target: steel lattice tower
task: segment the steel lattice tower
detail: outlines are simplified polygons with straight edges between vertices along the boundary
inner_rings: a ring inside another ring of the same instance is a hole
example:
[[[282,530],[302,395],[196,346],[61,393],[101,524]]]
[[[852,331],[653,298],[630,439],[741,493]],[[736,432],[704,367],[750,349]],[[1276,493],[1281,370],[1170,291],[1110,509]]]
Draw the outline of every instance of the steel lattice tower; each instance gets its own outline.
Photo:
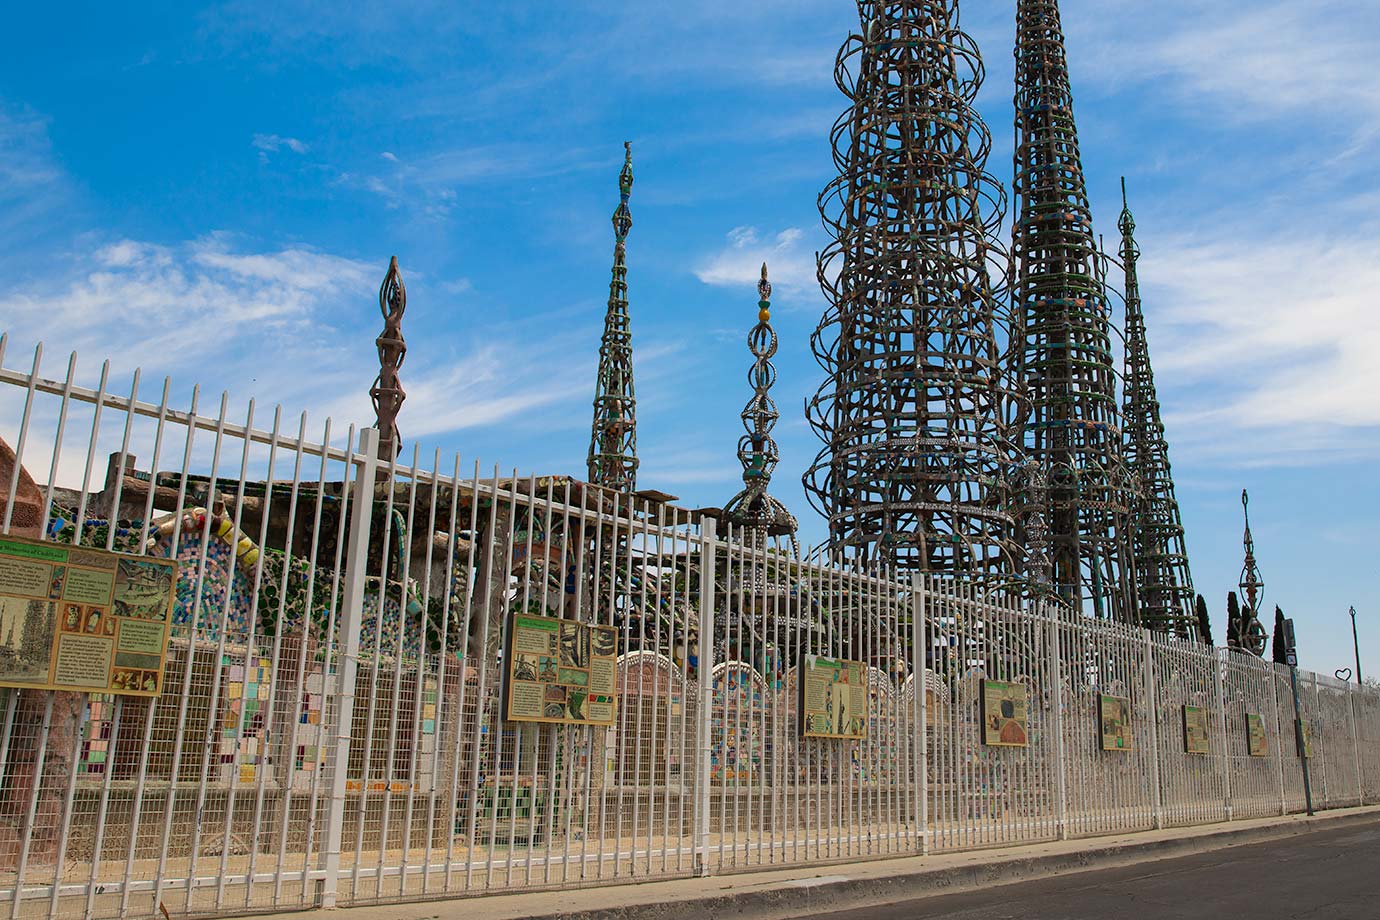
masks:
[[[1121,451],[1107,300],[1099,275],[1100,253],[1094,241],[1075,123],[1057,0],[1018,0],[1017,11],[1016,84],[1015,219],[1013,225],[1013,306],[1020,315],[1025,347],[1018,360],[1031,408],[1025,423],[1027,455],[1049,470],[1048,508],[1054,582],[1059,593],[1076,608],[1090,600],[1095,615],[1136,623],[1137,613],[1129,554],[1129,504],[1133,493]]]
[[[820,213],[832,240],[819,258],[819,278],[830,304],[812,338],[812,348],[828,376],[806,410],[824,445],[804,480],[813,505],[828,517],[834,552],[906,570],[1005,579],[1019,571],[1020,559],[1009,507],[1010,477],[1019,465],[1018,448],[1009,441],[1011,402],[998,335],[997,302],[988,267],[1005,206],[1004,190],[985,170],[991,134],[971,106],[983,73],[977,46],[959,27],[955,0],[860,0],[861,34],[848,37],[837,57],[835,82],[852,103],[830,132],[839,176],[820,194]]]
[[[625,160],[619,175],[620,202],[612,217],[615,236],[614,260],[604,330],[601,341],[591,439],[587,461],[590,483],[630,493],[635,490],[638,461],[636,453],[636,403],[634,389],[630,320],[627,296],[626,240],[632,224],[628,203],[633,182],[630,143],[625,142]]]
[[[1150,629],[1185,637],[1196,631],[1195,595],[1185,545],[1185,536],[1171,472],[1168,450],[1149,354],[1146,328],[1138,282],[1138,260],[1141,254],[1134,238],[1135,223],[1126,198],[1125,179],[1122,180],[1123,207],[1118,224],[1122,237],[1120,253],[1125,277],[1125,362],[1123,396],[1125,463],[1138,488],[1132,515],[1132,551],[1142,625]]]

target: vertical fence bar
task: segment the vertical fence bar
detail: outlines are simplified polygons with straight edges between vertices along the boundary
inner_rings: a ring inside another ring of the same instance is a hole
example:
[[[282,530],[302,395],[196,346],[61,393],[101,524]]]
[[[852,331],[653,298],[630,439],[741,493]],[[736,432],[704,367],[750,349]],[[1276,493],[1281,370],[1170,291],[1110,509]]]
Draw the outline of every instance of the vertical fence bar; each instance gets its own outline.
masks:
[[[700,695],[696,774],[698,778],[695,814],[695,874],[702,878],[711,874],[708,855],[711,800],[710,795],[710,762],[712,754],[711,726],[713,703],[712,675],[714,664],[715,622],[715,576],[717,545],[716,520],[706,517],[701,521],[699,607],[699,691]]]
[[[918,713],[913,722],[919,735],[915,740],[915,774],[914,787],[918,792],[918,824],[919,850],[922,855],[928,855],[930,849],[928,803],[928,756],[927,733],[928,718],[927,669],[925,575],[917,572],[912,577],[911,632],[913,705]]]
[[[1229,661],[1230,649],[1225,649],[1212,655],[1212,663],[1214,671],[1214,680],[1218,711],[1218,722],[1222,740],[1221,766],[1222,776],[1223,813],[1227,821],[1231,821],[1233,817],[1232,791],[1229,746],[1227,742],[1226,699],[1224,684],[1223,671]]]
[[[350,523],[347,554],[345,562],[346,577],[339,621],[340,641],[335,682],[334,705],[331,709],[331,746],[334,750],[332,781],[321,867],[324,871],[317,894],[317,907],[333,908],[337,901],[346,788],[355,698],[355,681],[358,664],[360,631],[363,617],[366,573],[378,462],[378,432],[374,428],[359,431],[358,450],[361,459],[349,458],[347,468],[354,465],[356,475],[352,505],[354,516]]]
[[[1360,722],[1357,717],[1356,694],[1348,681],[1346,688],[1349,705],[1350,729],[1352,739],[1358,790],[1358,805],[1365,806],[1365,779],[1362,768],[1359,734]]]
[[[1061,840],[1069,839],[1068,814],[1066,745],[1064,734],[1063,703],[1063,669],[1060,631],[1061,611],[1054,609],[1043,610],[1036,608],[1037,614],[1045,614],[1048,621],[1050,660],[1049,680],[1051,685],[1053,703],[1052,712],[1055,743],[1056,779],[1056,807],[1058,834]]]

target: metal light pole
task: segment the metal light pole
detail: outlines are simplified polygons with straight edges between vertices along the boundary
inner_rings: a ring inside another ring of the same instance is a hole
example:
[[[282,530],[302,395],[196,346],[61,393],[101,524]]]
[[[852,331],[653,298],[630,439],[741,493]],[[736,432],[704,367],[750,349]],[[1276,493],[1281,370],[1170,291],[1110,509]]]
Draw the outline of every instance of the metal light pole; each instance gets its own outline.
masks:
[[[1351,619],[1353,631],[1353,639],[1356,668],[1356,681],[1358,689],[1364,686],[1362,679],[1361,664],[1359,652],[1359,643],[1357,634],[1356,619],[1356,609],[1353,604],[1349,611]]]
[[[1307,815],[1314,816],[1314,811],[1311,790],[1309,759],[1304,733],[1297,679],[1297,657],[1293,619],[1286,619],[1284,623],[1284,631],[1287,649],[1286,660],[1290,670],[1292,694],[1295,714],[1295,727],[1296,743],[1302,766]]]

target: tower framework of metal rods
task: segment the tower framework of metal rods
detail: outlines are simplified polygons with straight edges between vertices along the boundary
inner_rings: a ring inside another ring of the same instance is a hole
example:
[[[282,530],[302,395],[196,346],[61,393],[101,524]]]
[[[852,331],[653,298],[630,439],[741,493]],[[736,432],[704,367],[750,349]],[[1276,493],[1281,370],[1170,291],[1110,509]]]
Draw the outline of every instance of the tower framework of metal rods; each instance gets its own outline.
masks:
[[[819,277],[830,304],[812,338],[812,348],[828,377],[807,407],[810,423],[825,444],[804,479],[811,501],[828,518],[833,552],[906,570],[1005,579],[1021,567],[1009,502],[1010,478],[1019,463],[1018,447],[1008,438],[1012,399],[1003,370],[1003,339],[988,265],[1004,210],[1004,191],[985,170],[991,136],[971,105],[983,75],[977,47],[959,28],[956,1],[860,2],[861,34],[850,36],[836,58],[836,83],[852,103],[835,124],[831,136],[839,175],[820,195],[820,212],[832,240],[819,258]]]
[[[1185,637],[1196,632],[1195,594],[1185,544],[1184,531],[1171,472],[1168,449],[1150,357],[1138,280],[1138,261],[1141,254],[1134,237],[1135,222],[1127,201],[1123,178],[1123,207],[1118,224],[1121,234],[1120,254],[1125,278],[1125,368],[1123,382],[1123,418],[1125,433],[1125,462],[1138,488],[1132,516],[1132,550],[1142,625],[1154,630]]]
[[[1078,142],[1058,6],[1056,0],[1019,0],[1017,7],[1016,82],[1016,133],[1013,241],[1013,306],[1020,314],[1025,349],[1018,359],[1030,402],[1025,441],[1027,455],[1048,470],[1048,520],[1055,587],[1068,602],[1102,617],[1134,623],[1137,613],[1128,528],[1133,489],[1122,454],[1107,300],[1099,273],[1100,253],[1095,245]]]
[[[631,492],[635,490],[638,465],[636,446],[636,412],[626,262],[626,239],[633,224],[628,204],[633,183],[630,143],[625,142],[625,159],[619,177],[620,201],[612,217],[615,239],[614,259],[604,330],[600,346],[591,438],[587,460],[589,482],[618,491]]]

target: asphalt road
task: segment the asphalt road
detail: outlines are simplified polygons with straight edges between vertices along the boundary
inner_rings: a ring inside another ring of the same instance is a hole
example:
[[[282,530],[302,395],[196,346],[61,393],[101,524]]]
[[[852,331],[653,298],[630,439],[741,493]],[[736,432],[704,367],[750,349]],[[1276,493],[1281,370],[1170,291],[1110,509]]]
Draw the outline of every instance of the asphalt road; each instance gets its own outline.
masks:
[[[1156,920],[1228,920],[1239,917],[1256,920],[1376,920],[1380,917],[1380,822],[1369,823],[1190,856],[990,888],[984,890],[812,916],[834,920]]]

